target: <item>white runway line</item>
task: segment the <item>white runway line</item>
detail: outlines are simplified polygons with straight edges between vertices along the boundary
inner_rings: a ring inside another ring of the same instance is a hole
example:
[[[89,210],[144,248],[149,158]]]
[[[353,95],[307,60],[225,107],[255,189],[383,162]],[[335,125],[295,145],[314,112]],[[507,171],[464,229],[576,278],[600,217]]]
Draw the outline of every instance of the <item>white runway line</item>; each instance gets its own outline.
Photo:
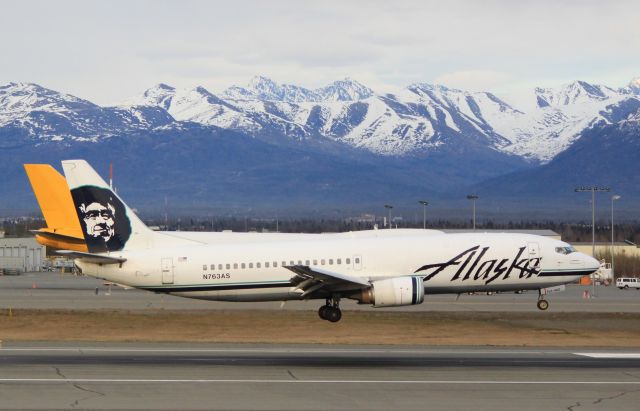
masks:
[[[533,351],[511,350],[449,350],[427,349],[351,349],[347,348],[343,349],[301,348],[219,348],[134,348],[83,347],[1,347],[0,353],[5,352],[77,352],[88,353],[92,352],[101,353],[215,353],[245,353],[308,354],[347,354],[351,353],[356,354],[525,354],[529,355],[552,354],[567,354],[567,351]]]
[[[598,353],[573,353],[576,355],[588,357],[592,358],[605,359],[640,359],[640,353],[608,353],[600,352]]]
[[[200,383],[204,384],[217,383],[246,384],[402,384],[443,385],[447,384],[460,385],[555,385],[559,384],[566,385],[640,385],[640,381],[508,381],[486,380],[310,380],[276,379],[272,380],[264,379],[99,379],[69,378],[65,379],[57,378],[0,378],[0,383],[132,383],[153,384],[176,383]]]

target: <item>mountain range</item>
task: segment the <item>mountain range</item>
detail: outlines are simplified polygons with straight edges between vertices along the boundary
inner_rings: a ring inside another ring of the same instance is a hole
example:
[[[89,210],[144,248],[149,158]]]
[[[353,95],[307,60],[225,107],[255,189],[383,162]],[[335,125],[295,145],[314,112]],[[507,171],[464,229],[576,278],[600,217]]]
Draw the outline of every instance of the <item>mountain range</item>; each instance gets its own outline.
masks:
[[[170,197],[176,207],[187,195],[185,205],[194,209],[230,209],[258,203],[266,208],[357,207],[392,199],[403,201],[428,196],[450,202],[471,190],[486,194],[499,203],[538,209],[561,199],[563,208],[574,203],[569,187],[594,183],[611,185],[631,200],[639,198],[635,157],[640,153],[637,130],[640,119],[640,78],[619,89],[578,81],[556,88],[534,88],[526,109],[488,92],[474,92],[421,83],[381,94],[349,77],[317,89],[277,83],[265,77],[255,77],[245,86],[232,86],[216,95],[202,87],[180,89],[161,83],[115,106],[106,107],[30,83],[0,84],[0,152],[6,156],[0,167],[7,179],[0,207],[17,209],[35,206],[21,169],[22,162],[57,162],[61,159],[80,155],[104,169],[112,161],[123,179],[121,185],[139,206],[158,209],[163,198]]]

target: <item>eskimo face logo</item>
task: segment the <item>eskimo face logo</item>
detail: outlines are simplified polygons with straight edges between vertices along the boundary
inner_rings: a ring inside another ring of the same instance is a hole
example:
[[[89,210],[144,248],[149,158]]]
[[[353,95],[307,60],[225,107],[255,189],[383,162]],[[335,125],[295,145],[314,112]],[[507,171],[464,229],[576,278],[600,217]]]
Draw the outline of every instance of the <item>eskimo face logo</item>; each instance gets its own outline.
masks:
[[[106,243],[115,235],[115,222],[114,218],[115,212],[115,208],[112,204],[108,203],[105,205],[95,202],[88,205],[82,204],[79,208],[82,213],[86,232],[86,234],[95,238],[102,238]]]
[[[108,189],[91,186],[83,186],[75,189],[71,192],[87,245],[90,252],[118,251],[124,247],[131,234],[131,226],[124,204]]]

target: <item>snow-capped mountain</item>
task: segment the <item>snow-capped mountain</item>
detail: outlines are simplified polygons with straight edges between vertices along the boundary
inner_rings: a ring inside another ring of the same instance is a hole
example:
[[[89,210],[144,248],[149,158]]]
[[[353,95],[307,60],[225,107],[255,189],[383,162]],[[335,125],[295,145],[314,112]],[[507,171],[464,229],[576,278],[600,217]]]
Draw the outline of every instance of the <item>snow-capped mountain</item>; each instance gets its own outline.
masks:
[[[0,129],[10,129],[38,140],[95,140],[135,130],[154,128],[168,125],[174,121],[166,111],[153,105],[131,106],[121,108],[101,107],[90,102],[70,95],[61,93],[30,83],[11,83],[0,86]]]
[[[534,168],[504,175],[482,182],[472,189],[490,197],[503,195],[508,192],[514,198],[522,198],[526,202],[535,197],[539,201],[549,201],[554,203],[571,202],[575,203],[577,199],[573,189],[579,186],[590,185],[610,187],[613,192],[627,199],[631,207],[635,207],[633,215],[637,215],[637,202],[640,197],[640,175],[637,171],[638,155],[640,151],[640,109],[630,114],[614,123],[600,122],[582,132],[578,140],[548,163]]]
[[[101,107],[86,100],[28,83],[11,83],[0,86],[0,150],[8,160],[0,163],[0,171],[4,176],[5,208],[28,201],[21,164],[28,162],[58,163],[62,158],[82,157],[105,168],[109,161],[117,162],[122,178],[132,182],[133,198],[141,204],[157,205],[163,195],[176,195],[176,202],[193,205],[269,203],[279,206],[330,204],[381,204],[389,198],[410,202],[425,196],[465,198],[460,193],[480,190],[495,199],[509,196],[530,199],[533,192],[538,205],[545,198],[556,210],[559,196],[569,194],[576,184],[604,184],[623,190],[625,199],[637,198],[636,164],[640,102],[636,81],[619,90],[578,81],[553,89],[534,89],[530,94],[532,108],[524,109],[491,93],[465,91],[421,82],[387,93],[377,93],[350,79],[312,90],[278,83],[257,77],[246,87],[232,87],[217,95],[202,87],[176,88],[162,83],[116,107]]]
[[[505,151],[527,158],[538,159],[546,163],[572,145],[583,131],[600,122],[609,123],[636,110],[640,105],[640,99],[636,96],[599,85],[594,85],[581,81],[577,81],[554,89],[535,88],[537,108],[529,111],[523,116],[508,119],[504,124],[496,123],[494,129],[512,142],[509,146],[504,147]]]
[[[608,87],[599,85],[592,85],[583,81],[576,81],[556,89],[550,88],[536,88],[535,91],[539,108],[554,106],[557,107],[580,104],[590,104],[596,101],[604,101],[618,96],[618,92]]]
[[[614,123],[640,107],[639,79],[634,79],[627,88],[617,90],[604,86],[578,81],[556,88],[536,88],[531,96],[537,103],[533,109],[523,110],[488,92],[470,92],[437,85],[417,83],[390,93],[378,93],[352,79],[344,79],[314,90],[288,84],[279,84],[267,78],[257,76],[246,87],[234,86],[217,95],[201,87],[179,89],[160,83],[117,107],[100,107],[88,101],[31,84],[11,83],[0,87],[0,127],[11,127],[35,138],[75,140],[93,140],[126,133],[133,130],[151,130],[161,127],[179,127],[184,121],[241,132],[268,142],[277,144],[306,141],[335,143],[385,156],[423,156],[438,151],[455,151],[462,147],[474,150],[490,150],[507,155],[513,155],[535,162],[547,162],[572,145],[583,131],[600,122]]]
[[[255,76],[246,87],[234,86],[230,87],[223,92],[224,97],[234,100],[250,100],[277,101],[290,103],[313,102],[346,101],[356,101],[367,98],[375,94],[371,89],[352,79],[348,78],[334,82],[327,86],[312,90],[302,87],[294,85],[286,84],[281,85],[268,78],[261,76]]]
[[[257,76],[252,78],[247,87],[233,86],[223,92],[224,97],[235,100],[251,100],[274,101],[282,101],[292,103],[307,101],[317,101],[321,98],[316,92],[302,87],[286,84],[281,85],[268,78],[261,76]]]
[[[358,101],[372,96],[375,94],[373,90],[350,78],[344,78],[346,79],[336,81],[327,86],[314,90],[320,97],[321,101]]]
[[[168,110],[171,105],[171,101],[175,93],[175,88],[162,83],[161,83],[147,90],[140,96],[129,100],[125,103],[125,106],[157,106],[162,108]]]
[[[468,92],[437,85],[415,84],[388,94],[378,94],[354,80],[346,79],[315,90],[291,85],[281,85],[264,77],[254,77],[246,87],[233,86],[224,91],[214,104],[192,96],[193,90],[176,91],[165,86],[160,94],[155,87],[136,100],[136,104],[164,106],[144,97],[171,94],[184,96],[179,99],[163,97],[162,102],[170,101],[168,110],[176,119],[238,130],[257,136],[283,136],[295,139],[322,138],[370,151],[377,154],[396,156],[422,154],[454,144],[480,144],[495,150],[532,160],[546,162],[571,145],[583,130],[600,121],[611,121],[613,113],[620,114],[617,107],[623,106],[627,111],[639,105],[639,98],[631,93],[579,81],[557,88],[538,88],[533,92],[538,107],[525,111],[514,107],[494,94],[484,92]]]
[[[31,83],[9,83],[0,87],[0,121],[13,118],[13,116],[26,113],[37,110],[50,111],[65,111],[91,109],[99,107],[86,100],[83,100],[74,96],[57,92]]]

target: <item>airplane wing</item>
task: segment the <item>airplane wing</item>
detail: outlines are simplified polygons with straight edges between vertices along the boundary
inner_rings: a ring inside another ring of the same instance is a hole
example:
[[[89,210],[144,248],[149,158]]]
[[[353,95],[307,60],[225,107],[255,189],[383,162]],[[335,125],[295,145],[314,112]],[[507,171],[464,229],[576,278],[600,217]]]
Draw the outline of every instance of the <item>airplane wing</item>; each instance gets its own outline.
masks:
[[[303,265],[284,266],[296,274],[289,281],[300,290],[303,291],[302,297],[312,293],[322,288],[329,291],[344,291],[364,289],[371,286],[370,282],[362,278],[334,272],[329,271],[315,267],[313,268]]]
[[[95,254],[75,251],[69,250],[60,250],[56,253],[75,259],[79,259],[86,262],[96,264],[120,264],[126,261],[125,258],[116,257],[112,257],[104,255]]]

